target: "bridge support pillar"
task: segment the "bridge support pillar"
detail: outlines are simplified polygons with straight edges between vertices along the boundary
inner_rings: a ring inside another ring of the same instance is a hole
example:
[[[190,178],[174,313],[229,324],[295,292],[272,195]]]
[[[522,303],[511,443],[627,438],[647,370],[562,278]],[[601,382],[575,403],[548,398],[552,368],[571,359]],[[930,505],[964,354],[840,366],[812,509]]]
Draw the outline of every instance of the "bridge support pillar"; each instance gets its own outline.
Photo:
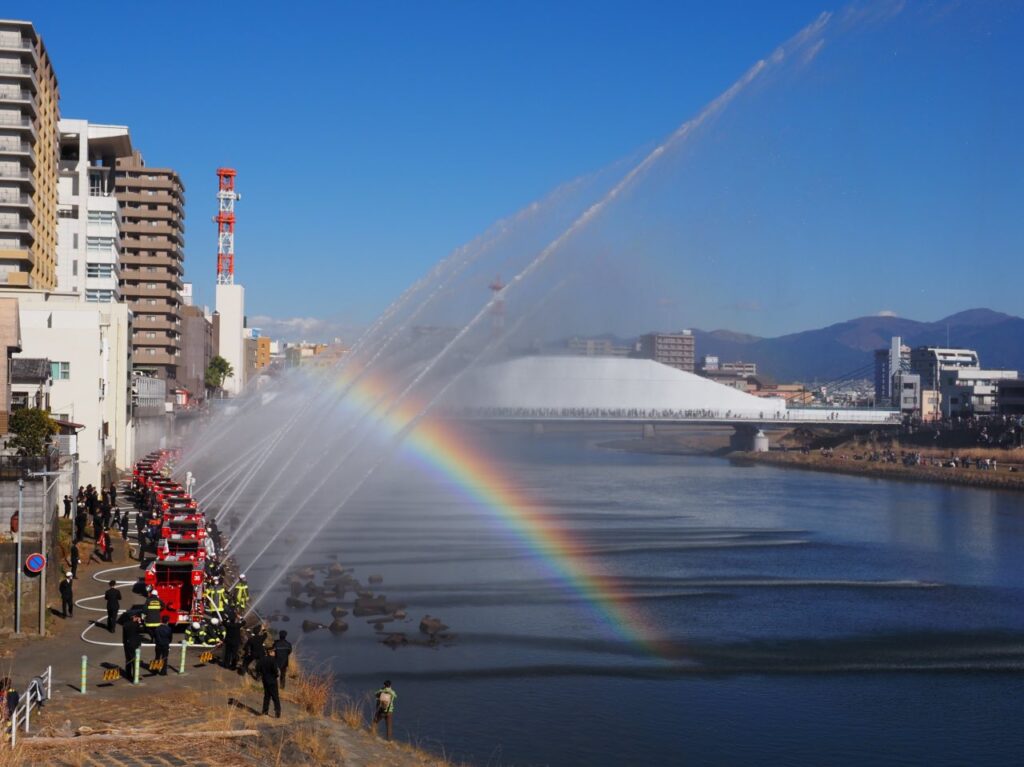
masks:
[[[644,439],[652,439],[656,436],[655,427],[655,423],[643,424],[642,437]]]
[[[537,422],[532,425],[532,433],[535,435],[544,435],[544,426],[542,422]]]
[[[769,440],[762,430],[756,426],[746,425],[736,425],[734,433],[730,439],[730,447],[733,451],[756,452],[768,452],[769,448]]]

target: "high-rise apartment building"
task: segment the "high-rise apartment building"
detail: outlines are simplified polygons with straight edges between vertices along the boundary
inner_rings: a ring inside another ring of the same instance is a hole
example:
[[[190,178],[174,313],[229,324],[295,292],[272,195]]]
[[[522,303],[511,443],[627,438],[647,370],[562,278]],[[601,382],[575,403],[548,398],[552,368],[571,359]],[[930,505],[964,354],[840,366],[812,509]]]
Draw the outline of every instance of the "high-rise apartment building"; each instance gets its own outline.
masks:
[[[131,156],[116,160],[115,189],[121,212],[121,293],[134,313],[133,356],[135,370],[172,382],[176,381],[180,359],[180,336],[184,248],[184,188],[177,173],[172,169],[147,167],[137,149]]]
[[[91,124],[84,120],[62,119],[60,123],[61,158],[60,162],[57,282],[59,291],[77,293],[88,302],[110,303],[120,300],[120,267],[121,219],[120,206],[116,197],[114,178],[117,158],[132,156],[130,133],[127,127]]]
[[[43,43],[30,22],[0,19],[0,285],[9,287],[51,289],[56,288],[57,194],[59,91],[55,74]]]
[[[690,330],[684,330],[677,333],[652,333],[641,336],[638,342],[636,356],[656,361],[683,371],[693,373],[695,368],[695,339]]]

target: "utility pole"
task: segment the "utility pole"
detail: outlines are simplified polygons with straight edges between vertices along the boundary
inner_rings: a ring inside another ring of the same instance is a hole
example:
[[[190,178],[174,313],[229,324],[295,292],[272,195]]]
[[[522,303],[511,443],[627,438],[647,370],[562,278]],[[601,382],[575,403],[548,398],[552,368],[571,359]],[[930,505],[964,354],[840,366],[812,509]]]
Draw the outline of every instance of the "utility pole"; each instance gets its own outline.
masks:
[[[42,471],[30,473],[29,476],[41,478],[43,487],[41,502],[42,512],[40,553],[46,558],[47,552],[47,501],[49,492],[56,483],[61,472]],[[38,631],[41,636],[45,635],[46,589],[46,565],[39,573],[39,612]],[[53,482],[48,489],[47,485],[47,478],[54,477]],[[47,557],[47,566],[50,561]]]
[[[24,480],[19,477],[18,482],[19,493],[18,498],[18,532],[16,552],[15,573],[16,592],[15,611],[15,633],[20,635],[21,629],[21,601],[22,579],[22,540],[24,535],[23,520],[23,498]]]

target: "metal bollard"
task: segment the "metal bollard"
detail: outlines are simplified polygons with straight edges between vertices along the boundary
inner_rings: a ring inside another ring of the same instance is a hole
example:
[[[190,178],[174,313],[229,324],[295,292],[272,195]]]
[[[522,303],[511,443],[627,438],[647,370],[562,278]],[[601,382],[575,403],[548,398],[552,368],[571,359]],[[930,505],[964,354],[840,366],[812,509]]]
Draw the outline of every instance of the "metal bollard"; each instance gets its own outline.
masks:
[[[181,645],[180,660],[178,673],[182,675],[186,673],[186,653],[188,641],[183,639]]]
[[[135,651],[135,655],[133,669],[133,684],[138,686],[139,682],[140,667],[141,657],[141,649],[138,647]]]
[[[86,694],[87,680],[87,656],[83,655],[81,658],[81,666],[80,689],[80,694]]]

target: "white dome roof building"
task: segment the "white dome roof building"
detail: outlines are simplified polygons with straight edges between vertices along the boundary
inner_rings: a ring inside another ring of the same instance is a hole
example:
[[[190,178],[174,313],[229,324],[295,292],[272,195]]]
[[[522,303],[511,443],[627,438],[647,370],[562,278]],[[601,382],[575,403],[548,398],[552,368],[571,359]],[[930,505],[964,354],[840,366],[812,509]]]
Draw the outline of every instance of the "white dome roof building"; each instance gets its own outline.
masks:
[[[442,407],[450,413],[507,418],[516,417],[638,419],[650,418],[763,420],[783,417],[787,407],[783,398],[761,398],[651,360],[615,357],[533,356],[513,359],[467,372],[444,399]]]

